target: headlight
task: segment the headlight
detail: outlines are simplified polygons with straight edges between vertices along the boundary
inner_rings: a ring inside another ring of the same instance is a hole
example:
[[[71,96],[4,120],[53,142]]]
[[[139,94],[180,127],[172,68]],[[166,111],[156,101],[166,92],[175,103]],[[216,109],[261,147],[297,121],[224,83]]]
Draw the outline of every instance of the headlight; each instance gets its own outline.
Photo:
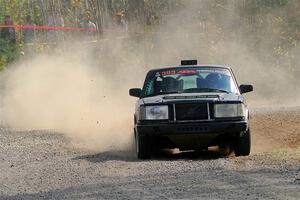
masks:
[[[143,112],[144,112],[141,117],[142,120],[165,120],[169,119],[169,114],[168,107],[167,105],[163,105],[161,106],[146,106]]]
[[[214,107],[214,114],[215,118],[222,118],[239,117],[245,117],[246,113],[244,104],[240,103],[236,104],[215,104]]]

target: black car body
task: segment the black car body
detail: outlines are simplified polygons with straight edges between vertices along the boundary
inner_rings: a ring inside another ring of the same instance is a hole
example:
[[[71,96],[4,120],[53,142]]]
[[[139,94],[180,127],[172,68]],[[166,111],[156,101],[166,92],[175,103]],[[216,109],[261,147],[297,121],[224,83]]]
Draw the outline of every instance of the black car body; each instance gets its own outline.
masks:
[[[158,69],[149,71],[146,77],[144,84],[143,89],[135,88],[129,90],[130,95],[140,98],[137,102],[134,117],[134,129],[136,144],[136,149],[138,158],[150,158],[153,150],[157,148],[178,148],[181,150],[197,150],[206,149],[210,146],[217,146],[227,148],[232,148],[237,156],[244,155],[249,155],[251,144],[250,138],[249,115],[245,99],[242,94],[253,90],[253,85],[244,85],[238,86],[236,79],[230,67],[213,65],[195,65],[195,61],[183,61],[181,66]]]

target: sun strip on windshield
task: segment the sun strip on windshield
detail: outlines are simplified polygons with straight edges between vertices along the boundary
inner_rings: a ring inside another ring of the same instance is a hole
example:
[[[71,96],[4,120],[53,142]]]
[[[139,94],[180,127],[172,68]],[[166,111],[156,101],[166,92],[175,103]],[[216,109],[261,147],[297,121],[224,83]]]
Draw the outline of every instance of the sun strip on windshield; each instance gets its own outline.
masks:
[[[170,70],[160,71],[156,72],[155,77],[163,76],[176,75],[197,75],[199,73],[217,73],[226,75],[230,75],[230,72],[228,70],[220,69],[179,69],[177,70]]]

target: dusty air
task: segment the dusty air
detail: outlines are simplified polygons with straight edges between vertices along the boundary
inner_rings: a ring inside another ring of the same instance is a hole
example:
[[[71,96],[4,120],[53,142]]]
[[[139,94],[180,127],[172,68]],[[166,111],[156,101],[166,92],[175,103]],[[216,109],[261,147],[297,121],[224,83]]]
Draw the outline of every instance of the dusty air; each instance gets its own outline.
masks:
[[[32,0],[12,1],[0,0],[0,199],[246,199],[299,199],[300,167],[300,96],[299,82],[300,5],[298,0],[222,1],[216,0],[51,0]]]

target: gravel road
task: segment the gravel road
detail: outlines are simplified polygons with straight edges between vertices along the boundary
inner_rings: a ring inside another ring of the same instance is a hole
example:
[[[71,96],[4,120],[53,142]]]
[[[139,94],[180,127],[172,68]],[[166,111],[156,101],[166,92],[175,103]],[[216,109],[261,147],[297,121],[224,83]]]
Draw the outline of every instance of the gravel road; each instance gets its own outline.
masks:
[[[169,152],[165,152],[148,161],[137,160],[131,152],[111,152],[99,153],[81,149],[74,142],[62,135],[53,133],[49,131],[17,131],[6,128],[0,128],[0,199],[300,199],[300,111],[295,109],[273,110],[269,112],[254,112],[252,118],[253,152],[249,157],[235,157],[223,158],[215,152],[203,152],[197,153],[189,152],[172,154]]]

